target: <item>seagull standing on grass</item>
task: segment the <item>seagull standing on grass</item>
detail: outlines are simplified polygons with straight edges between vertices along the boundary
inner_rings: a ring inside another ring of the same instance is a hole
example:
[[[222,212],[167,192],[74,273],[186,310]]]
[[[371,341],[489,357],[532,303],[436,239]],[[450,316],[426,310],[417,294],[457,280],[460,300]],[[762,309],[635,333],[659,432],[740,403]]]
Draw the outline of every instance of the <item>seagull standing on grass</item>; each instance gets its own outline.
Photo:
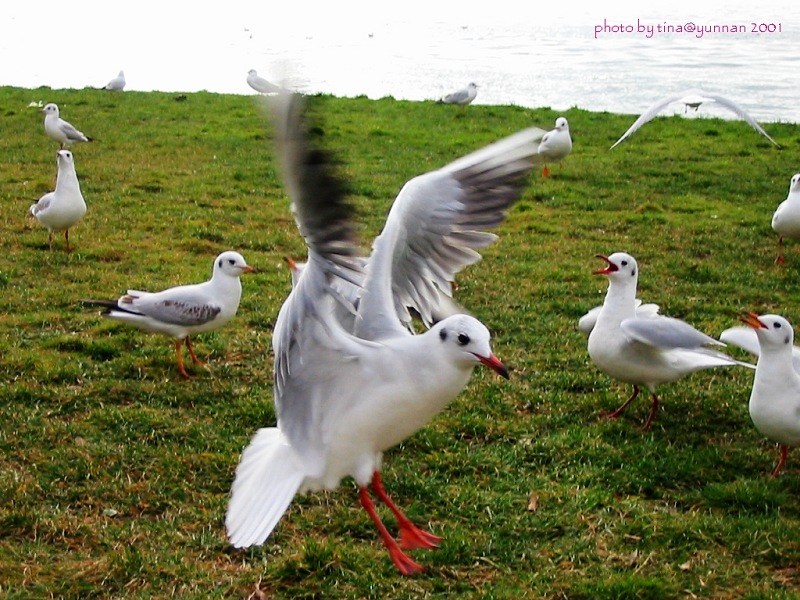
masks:
[[[113,78],[105,85],[103,89],[113,91],[123,91],[126,84],[126,80],[125,78],[124,71],[120,70],[117,76]]]
[[[555,128],[545,134],[542,138],[538,148],[538,154],[542,156],[545,160],[542,175],[546,177],[550,176],[550,170],[547,165],[548,161],[553,162],[562,160],[571,152],[572,146],[572,142],[567,119],[563,117],[558,117],[555,122]]]
[[[474,83],[469,83],[467,87],[448,94],[442,98],[441,102],[447,104],[453,104],[460,105],[464,109],[469,104],[473,102],[477,95],[478,86]]]
[[[194,363],[204,365],[196,356],[191,345],[190,336],[220,328],[229,322],[236,314],[240,301],[242,289],[240,279],[241,274],[254,272],[239,252],[225,251],[214,260],[212,278],[204,283],[180,286],[153,293],[135,290],[129,290],[116,301],[84,300],[84,304],[106,308],[100,315],[138,327],[146,331],[168,335],[176,339],[176,350],[178,370],[183,377],[192,378],[185,370],[182,355],[182,345],[184,341]]]
[[[68,122],[60,118],[59,113],[59,107],[54,103],[49,103],[40,110],[45,114],[44,123],[45,132],[50,137],[61,144],[61,150],[75,142],[89,142],[93,140],[78,130]]]
[[[684,321],[656,314],[636,314],[636,292],[639,266],[633,257],[623,252],[617,252],[608,257],[598,255],[608,266],[593,273],[608,276],[609,284],[604,303],[588,339],[588,349],[591,359],[602,372],[617,380],[635,385],[630,398],[606,417],[617,418],[638,395],[640,386],[646,387],[652,395],[651,411],[644,426],[645,431],[649,430],[659,407],[659,399],[655,392],[658,385],[676,380],[695,371],[714,367],[739,365],[753,367],[706,346],[724,344],[699,331]]]
[[[85,201],[82,195],[74,164],[74,158],[72,152],[68,150],[58,150],[57,155],[57,161],[58,169],[55,190],[44,195],[34,204],[30,206],[30,211],[40,224],[48,228],[50,250],[53,250],[53,231],[63,231],[65,239],[67,252],[71,251],[69,240],[69,229],[75,225],[83,218],[87,209]]]
[[[436,548],[442,539],[413,525],[387,495],[380,474],[383,453],[423,427],[466,387],[475,366],[483,364],[507,378],[509,372],[491,351],[489,330],[478,320],[465,314],[450,315],[417,336],[404,327],[405,307],[412,306],[423,316],[435,310],[439,291],[448,289],[457,271],[481,258],[477,251],[497,239],[485,230],[501,224],[510,205],[520,196],[524,177],[530,170],[540,132],[528,129],[469,155],[441,169],[410,179],[399,193],[365,267],[355,238],[351,207],[344,199],[342,182],[332,173],[328,154],[309,146],[298,97],[278,96],[276,106],[276,141],[295,218],[308,246],[308,260],[278,315],[273,334],[275,361],[274,386],[277,426],[259,429],[243,453],[236,471],[226,518],[227,535],[235,548],[264,544],[297,492],[336,488],[344,477],[351,476],[360,489],[360,502],[373,521],[396,567],[407,576],[423,569],[403,549]],[[399,524],[400,544],[389,532],[376,513],[371,491],[388,506]],[[339,293],[335,282],[340,279],[362,288],[356,308]],[[356,311],[352,333],[336,316],[339,305]]]
[[[775,146],[780,147],[753,118],[742,108],[732,101],[720,95],[697,89],[693,89],[681,93],[672,95],[658,100],[645,110],[629,128],[609,149],[612,149],[621,143],[642,126],[654,118],[671,103],[679,102],[686,105],[686,112],[691,106],[696,112],[701,104],[714,102],[728,109],[745,121],[759,133],[765,137]]]
[[[800,239],[800,173],[794,175],[791,179],[788,196],[784,201],[780,203],[773,215],[772,220],[772,227],[775,232],[779,234],[777,254],[775,262],[779,264],[784,263],[783,250],[783,241],[784,237],[792,239]]]
[[[246,79],[249,86],[253,89],[261,94],[273,94],[285,92],[285,90],[279,86],[268,81],[258,75],[256,70],[250,69]]]
[[[783,317],[776,315],[765,315],[759,316],[753,313],[747,313],[742,320],[756,331],[759,347],[758,358],[753,385],[749,402],[749,413],[756,428],[765,436],[780,445],[780,455],[778,463],[772,472],[773,478],[779,474],[786,461],[790,447],[800,446],[800,376],[795,367],[793,359],[795,348],[793,344],[794,334],[791,324]]]

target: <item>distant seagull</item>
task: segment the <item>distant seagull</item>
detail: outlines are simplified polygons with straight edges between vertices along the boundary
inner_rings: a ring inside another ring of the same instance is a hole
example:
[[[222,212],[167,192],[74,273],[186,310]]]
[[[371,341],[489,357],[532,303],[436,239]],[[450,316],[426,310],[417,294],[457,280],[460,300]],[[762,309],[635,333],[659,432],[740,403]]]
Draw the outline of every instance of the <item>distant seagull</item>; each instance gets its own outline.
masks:
[[[189,336],[218,329],[230,321],[237,313],[242,291],[240,275],[255,271],[238,252],[228,251],[222,253],[214,260],[212,278],[204,283],[174,287],[157,293],[134,290],[129,290],[116,301],[94,300],[82,300],[85,305],[104,307],[103,316],[135,326],[146,331],[163,334],[176,338],[176,349],[178,370],[185,378],[191,378],[184,368],[181,349],[184,339],[193,363],[203,365],[195,356]]]
[[[793,344],[794,334],[791,324],[784,318],[778,315],[757,315],[753,313],[747,313],[742,320],[755,330],[760,348],[749,404],[749,412],[754,425],[765,436],[780,445],[780,458],[772,473],[773,477],[777,476],[785,463],[790,448],[800,445],[800,377],[793,363],[793,355],[795,348]]]
[[[779,234],[778,247],[777,254],[775,262],[779,264],[784,262],[783,251],[783,238],[800,239],[800,174],[795,174],[791,179],[789,191],[787,198],[779,204],[772,218],[772,227],[775,232]]]
[[[553,162],[562,160],[571,152],[572,146],[572,142],[567,119],[563,117],[558,117],[555,122],[555,129],[551,130],[544,135],[538,147],[538,155],[545,157],[545,163],[543,168],[542,175],[546,177],[550,175],[550,171],[547,165],[548,160]]]
[[[45,130],[48,136],[60,143],[62,149],[69,146],[75,142],[89,142],[93,140],[78,130],[68,122],[60,118],[59,113],[59,107],[54,103],[49,103],[42,108],[40,112],[45,113],[44,126]]]
[[[701,332],[682,320],[654,314],[642,316],[636,312],[636,292],[638,277],[638,266],[634,257],[622,252],[618,252],[609,256],[597,255],[608,265],[604,268],[593,273],[608,276],[609,284],[604,303],[588,339],[588,352],[593,363],[606,375],[634,386],[633,394],[619,408],[605,416],[609,418],[619,417],[639,393],[640,385],[650,390],[652,401],[651,410],[644,427],[645,432],[650,428],[659,406],[659,399],[655,392],[657,385],[677,380],[695,371],[708,368],[737,365],[753,367],[707,346],[724,344]]]
[[[691,106],[696,112],[701,104],[715,102],[728,109],[745,121],[776,146],[780,147],[748,113],[734,102],[720,95],[707,92],[697,89],[693,89],[661,99],[652,104],[609,149],[613,149],[643,125],[651,120],[660,112],[670,104],[677,102],[685,104],[686,108],[685,113]]]
[[[474,83],[469,83],[467,87],[446,95],[442,98],[441,102],[447,104],[454,104],[462,106],[462,110],[467,105],[473,102],[477,95],[478,86]]]
[[[85,214],[87,209],[75,170],[73,153],[68,150],[58,150],[57,155],[58,170],[55,191],[46,194],[30,207],[31,214],[37,219],[39,223],[48,228],[50,249],[53,250],[53,232],[64,230],[67,251],[71,251],[68,234],[69,229],[78,223]]]
[[[262,94],[275,94],[285,92],[284,88],[270,82],[258,75],[256,70],[251,69],[248,73],[247,78],[247,82],[252,89]]]
[[[105,85],[103,89],[107,90],[116,91],[123,91],[126,84],[125,74],[124,76],[124,70],[120,70],[118,75],[112,79]]]

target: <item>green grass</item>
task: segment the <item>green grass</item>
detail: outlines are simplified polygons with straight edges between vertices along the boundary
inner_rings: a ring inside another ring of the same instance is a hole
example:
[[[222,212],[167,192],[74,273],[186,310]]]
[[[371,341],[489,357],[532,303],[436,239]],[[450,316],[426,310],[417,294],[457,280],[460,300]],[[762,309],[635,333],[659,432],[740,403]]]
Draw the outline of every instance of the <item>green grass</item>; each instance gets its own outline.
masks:
[[[613,151],[608,149],[634,117],[568,109],[575,150],[548,180],[536,173],[482,261],[459,275],[458,299],[493,331],[493,349],[513,371],[510,382],[479,369],[467,389],[432,424],[386,455],[384,479],[389,491],[414,520],[446,538],[440,550],[413,552],[427,572],[410,579],[398,575],[348,481],[335,492],[299,496],[265,546],[236,552],[227,545],[223,525],[227,496],[240,453],[257,427],[273,424],[271,327],[291,283],[281,258],[305,256],[271,155],[270,134],[252,97],[200,93],[186,94],[0,88],[0,192],[4,216],[0,225],[0,593],[4,598],[127,599],[178,598],[246,598],[258,587],[270,598],[541,598],[554,599],[793,598],[800,594],[800,455],[791,458],[782,477],[771,479],[776,449],[753,428],[746,409],[753,373],[740,368],[700,373],[660,389],[663,406],[650,433],[640,433],[650,403],[640,399],[615,423],[600,419],[630,392],[593,369],[575,322],[602,299],[606,282],[590,272],[600,266],[594,254],[626,250],[641,263],[640,296],[713,335],[736,323],[739,311],[778,312],[800,324],[800,244],[788,243],[786,265],[777,268],[770,218],[796,170],[800,131],[794,124],[768,124],[766,128],[784,147],[778,151],[744,123],[675,117],[655,120]],[[341,156],[359,214],[365,248],[377,232],[396,193],[407,179],[526,126],[551,127],[558,112],[545,108],[470,106],[465,112],[432,103],[321,97],[312,102],[326,144]],[[226,329],[197,337],[197,351],[210,365],[189,382],[179,377],[171,341],[111,323],[78,305],[80,298],[116,297],[128,287],[154,289],[208,278],[215,254],[236,248],[260,273],[246,277],[239,315]],[[60,237],[50,253],[45,230],[30,220],[27,206],[54,186],[56,145],[43,134],[42,117],[28,102],[58,102],[63,116],[97,141],[73,147],[89,213],[71,233],[73,252],[67,255]]]

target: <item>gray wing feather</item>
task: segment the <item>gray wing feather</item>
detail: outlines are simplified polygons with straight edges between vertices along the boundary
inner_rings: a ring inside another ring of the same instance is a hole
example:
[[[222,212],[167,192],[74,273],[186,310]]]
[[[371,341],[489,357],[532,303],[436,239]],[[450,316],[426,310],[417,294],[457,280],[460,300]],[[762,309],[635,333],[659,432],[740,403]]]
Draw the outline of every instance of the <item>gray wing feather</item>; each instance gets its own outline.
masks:
[[[662,316],[651,316],[653,317],[627,319],[622,322],[620,326],[624,333],[633,339],[645,344],[662,348],[676,348],[693,349],[708,345],[717,345],[724,346],[723,343],[701,332],[685,322],[674,318]]]

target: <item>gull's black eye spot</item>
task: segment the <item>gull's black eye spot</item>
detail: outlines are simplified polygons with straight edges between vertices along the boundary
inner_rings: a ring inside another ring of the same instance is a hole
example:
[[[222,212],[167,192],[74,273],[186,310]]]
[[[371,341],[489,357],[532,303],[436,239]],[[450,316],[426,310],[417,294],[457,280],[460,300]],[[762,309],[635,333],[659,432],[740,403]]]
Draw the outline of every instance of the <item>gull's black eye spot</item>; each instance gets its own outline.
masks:
[[[469,336],[463,333],[460,333],[457,338],[459,345],[463,346],[467,345],[470,341],[470,340]]]
[[[628,265],[628,261],[626,260],[624,260],[621,262],[622,266],[626,266]]]
[[[773,325],[774,328],[779,329],[781,328],[781,324],[777,322]]]
[[[223,265],[223,262],[221,258],[218,264],[221,269]]]
[[[439,336],[442,341],[445,341],[447,338],[447,332],[445,329],[441,329],[443,330],[440,330]]]

